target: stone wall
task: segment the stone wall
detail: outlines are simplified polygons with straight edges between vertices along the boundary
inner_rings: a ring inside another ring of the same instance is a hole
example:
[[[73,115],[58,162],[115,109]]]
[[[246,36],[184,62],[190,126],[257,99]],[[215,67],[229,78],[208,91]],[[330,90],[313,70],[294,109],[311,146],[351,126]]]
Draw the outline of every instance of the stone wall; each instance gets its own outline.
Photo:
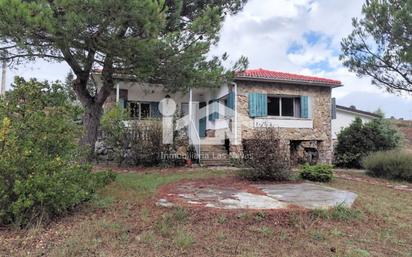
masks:
[[[310,96],[312,100],[312,109],[313,129],[277,128],[281,142],[290,149],[290,141],[316,141],[319,154],[319,162],[324,163],[331,163],[332,159],[331,117],[331,88],[318,86],[306,85],[288,85],[275,83],[246,81],[238,81],[238,131],[238,138],[245,139],[251,138],[254,132],[254,119],[249,116],[248,105],[248,92],[254,92],[265,93],[271,95],[304,96]],[[236,149],[239,150],[238,146]]]

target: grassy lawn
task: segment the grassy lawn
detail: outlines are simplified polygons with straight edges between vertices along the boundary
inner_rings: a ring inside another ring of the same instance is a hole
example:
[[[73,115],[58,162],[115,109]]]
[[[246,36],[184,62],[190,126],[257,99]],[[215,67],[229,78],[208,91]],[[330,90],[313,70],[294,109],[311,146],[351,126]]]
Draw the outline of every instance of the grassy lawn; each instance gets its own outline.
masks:
[[[316,211],[305,213],[292,211],[286,212],[221,211],[208,209],[159,208],[155,205],[157,189],[163,185],[185,179],[198,179],[233,175],[228,171],[199,170],[187,172],[140,174],[123,174],[118,176],[117,181],[104,189],[94,201],[57,222],[44,227],[37,227],[25,232],[0,231],[0,256],[251,256],[412,256],[412,194],[380,186],[340,179],[334,180],[329,186],[356,192],[359,196],[352,211],[342,210],[335,210],[331,212]]]

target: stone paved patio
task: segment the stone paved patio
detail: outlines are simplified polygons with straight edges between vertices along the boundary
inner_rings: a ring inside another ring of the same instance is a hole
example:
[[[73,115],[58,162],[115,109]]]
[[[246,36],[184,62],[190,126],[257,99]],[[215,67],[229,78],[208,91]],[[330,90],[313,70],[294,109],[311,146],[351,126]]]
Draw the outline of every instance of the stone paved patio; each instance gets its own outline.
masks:
[[[226,209],[260,209],[264,210],[273,209],[283,209],[295,206],[311,209],[322,208],[327,209],[343,203],[346,207],[351,207],[357,196],[355,193],[336,189],[321,185],[309,183],[289,184],[252,184],[244,189],[229,185],[224,186],[211,184],[202,186],[191,182],[177,185],[176,187],[171,189],[159,200],[158,205],[167,207],[179,205],[187,205],[203,207]]]

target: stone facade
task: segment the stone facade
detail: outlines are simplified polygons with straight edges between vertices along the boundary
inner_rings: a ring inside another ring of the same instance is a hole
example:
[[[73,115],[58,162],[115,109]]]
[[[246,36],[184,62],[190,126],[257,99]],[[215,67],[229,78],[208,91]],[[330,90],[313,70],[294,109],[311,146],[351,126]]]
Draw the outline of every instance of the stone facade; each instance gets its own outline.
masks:
[[[304,85],[282,84],[269,82],[237,81],[238,87],[238,95],[237,99],[238,103],[238,121],[237,125],[238,137],[243,140],[251,138],[254,132],[254,119],[249,116],[248,99],[248,94],[251,92],[264,93],[269,95],[298,96],[310,96],[312,101],[311,108],[313,128],[277,128],[281,142],[290,150],[292,142],[297,143],[301,142],[303,149],[308,144],[318,152],[317,161],[321,163],[332,163],[332,148],[331,125],[331,87],[325,86]],[[239,147],[232,147],[237,151],[241,151]],[[272,119],[279,119],[274,116]]]

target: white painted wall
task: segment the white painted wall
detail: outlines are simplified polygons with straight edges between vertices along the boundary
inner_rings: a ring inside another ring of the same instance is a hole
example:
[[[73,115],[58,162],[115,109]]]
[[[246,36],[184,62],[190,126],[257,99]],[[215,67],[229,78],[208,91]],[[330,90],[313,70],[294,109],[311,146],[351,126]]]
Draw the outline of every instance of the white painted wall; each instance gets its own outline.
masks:
[[[337,139],[337,134],[339,134],[342,129],[348,127],[356,118],[357,117],[361,118],[364,123],[366,123],[371,121],[375,118],[372,116],[370,116],[358,113],[346,111],[338,108],[337,111],[335,120],[332,120],[332,139]]]
[[[258,118],[254,119],[254,128],[286,128],[305,129],[303,128],[309,129],[313,129],[313,120],[309,119],[292,119],[272,118]]]

